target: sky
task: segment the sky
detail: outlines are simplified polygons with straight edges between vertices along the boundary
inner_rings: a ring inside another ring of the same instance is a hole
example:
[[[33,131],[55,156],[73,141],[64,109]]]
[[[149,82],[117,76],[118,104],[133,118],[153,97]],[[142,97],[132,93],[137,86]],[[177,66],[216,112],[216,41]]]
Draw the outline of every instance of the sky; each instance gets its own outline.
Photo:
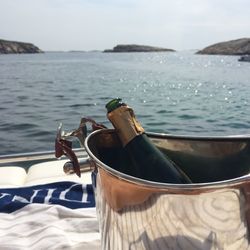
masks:
[[[113,48],[116,44],[135,44],[148,45],[180,50],[201,49],[214,43],[246,37],[250,37],[250,0],[0,0],[0,39],[30,42],[36,45],[41,49],[45,51],[92,50],[101,50]]]

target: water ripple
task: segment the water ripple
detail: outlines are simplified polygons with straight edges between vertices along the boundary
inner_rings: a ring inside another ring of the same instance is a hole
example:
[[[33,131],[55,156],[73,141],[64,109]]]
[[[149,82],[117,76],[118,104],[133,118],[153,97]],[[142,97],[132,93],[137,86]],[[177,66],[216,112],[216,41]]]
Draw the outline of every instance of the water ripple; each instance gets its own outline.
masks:
[[[28,151],[53,149],[54,137],[59,123],[63,122],[66,128],[70,130],[78,126],[82,116],[89,116],[107,126],[112,127],[106,116],[105,104],[114,97],[120,97],[134,109],[138,119],[148,131],[159,132],[170,132],[176,134],[210,135],[249,134],[250,130],[249,119],[250,104],[249,100],[250,92],[249,83],[250,75],[249,64],[239,64],[236,56],[198,56],[190,52],[177,52],[175,53],[141,53],[110,54],[102,53],[46,53],[42,55],[14,55],[10,57],[0,57],[0,109],[1,113],[0,126],[0,134],[1,142],[5,147],[0,148],[0,155],[4,152],[14,153]],[[22,143],[28,139],[30,143]]]
[[[29,123],[23,123],[17,124],[19,123],[15,124],[6,123],[4,124],[5,123],[1,124],[1,128],[6,130],[7,131],[15,131],[13,132],[17,131],[24,130],[32,129],[38,127],[37,125]]]
[[[200,118],[199,116],[187,114],[181,114],[183,115],[178,115],[179,118],[185,120],[195,119]]]
[[[71,108],[85,107],[89,107],[94,106],[96,105],[92,103],[87,103],[83,104],[79,103],[77,104],[73,104],[68,106]]]

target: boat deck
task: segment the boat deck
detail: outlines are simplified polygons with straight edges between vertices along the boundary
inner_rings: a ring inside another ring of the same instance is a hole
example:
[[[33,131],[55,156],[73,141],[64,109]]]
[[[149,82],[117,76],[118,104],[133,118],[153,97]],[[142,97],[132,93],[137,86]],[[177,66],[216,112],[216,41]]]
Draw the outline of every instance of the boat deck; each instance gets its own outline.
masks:
[[[91,173],[89,172],[84,173],[80,178],[74,174],[66,175],[63,170],[63,166],[68,160],[64,158],[57,160],[52,151],[47,152],[33,153],[0,156],[0,188],[6,188],[26,186],[36,185],[50,183],[54,182],[67,181],[77,182],[87,184],[91,184]],[[87,157],[86,151],[81,150],[75,150],[81,160]]]

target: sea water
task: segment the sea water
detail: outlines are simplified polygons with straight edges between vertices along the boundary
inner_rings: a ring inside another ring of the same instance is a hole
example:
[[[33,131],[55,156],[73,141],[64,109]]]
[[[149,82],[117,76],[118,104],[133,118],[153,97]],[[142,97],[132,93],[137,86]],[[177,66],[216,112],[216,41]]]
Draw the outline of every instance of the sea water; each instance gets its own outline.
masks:
[[[224,56],[198,55],[193,51],[184,51],[180,52],[142,53],[66,52],[48,52],[43,54],[17,55],[0,55],[0,155],[4,154],[53,150],[57,127],[62,121],[65,130],[70,130],[78,127],[81,117],[89,117],[112,128],[106,117],[105,104],[114,97],[120,97],[135,110],[136,114],[146,131],[188,135],[205,135],[214,136],[227,135],[250,134],[250,63],[244,62],[238,62],[238,56]]]

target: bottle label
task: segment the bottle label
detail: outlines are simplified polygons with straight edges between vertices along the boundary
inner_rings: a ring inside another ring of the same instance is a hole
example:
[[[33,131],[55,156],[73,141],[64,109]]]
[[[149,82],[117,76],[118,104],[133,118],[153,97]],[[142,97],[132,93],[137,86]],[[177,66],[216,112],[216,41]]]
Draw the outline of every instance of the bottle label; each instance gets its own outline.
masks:
[[[135,117],[134,112],[130,107],[126,106],[120,106],[120,107],[116,109],[109,113],[108,112],[108,117],[111,122],[116,129],[121,141],[122,141],[123,146],[127,145],[133,138],[145,132],[145,131],[138,121],[137,121]]]

